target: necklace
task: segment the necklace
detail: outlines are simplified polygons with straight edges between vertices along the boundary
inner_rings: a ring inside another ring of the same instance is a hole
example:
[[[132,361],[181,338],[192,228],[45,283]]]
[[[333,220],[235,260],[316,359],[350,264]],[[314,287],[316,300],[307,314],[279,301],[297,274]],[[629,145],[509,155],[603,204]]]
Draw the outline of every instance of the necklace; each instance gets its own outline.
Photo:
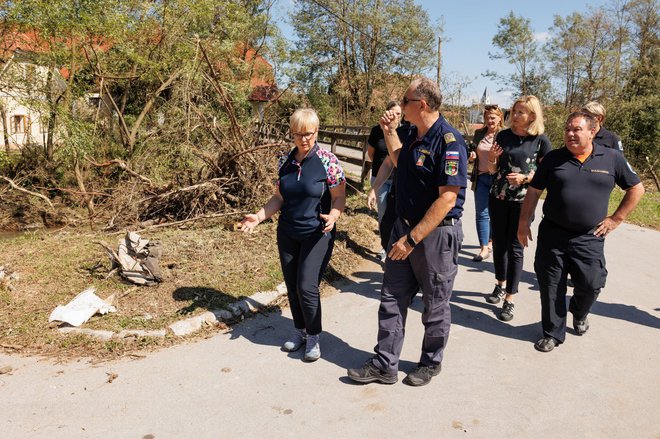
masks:
[[[519,145],[522,145],[526,139],[527,135],[520,137],[522,136],[517,135],[517,136],[519,139]]]

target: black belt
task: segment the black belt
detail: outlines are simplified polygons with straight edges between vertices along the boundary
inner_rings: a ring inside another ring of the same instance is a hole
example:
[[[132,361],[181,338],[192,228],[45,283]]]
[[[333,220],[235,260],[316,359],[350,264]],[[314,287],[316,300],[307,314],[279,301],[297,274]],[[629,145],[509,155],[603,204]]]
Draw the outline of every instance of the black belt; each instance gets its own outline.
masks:
[[[458,218],[448,217],[450,218],[446,217],[438,224],[438,227],[448,226],[452,226],[458,223],[459,219]],[[403,218],[400,218],[409,226],[411,230],[413,227],[407,219]]]
[[[446,218],[448,217],[444,218],[438,226],[438,227],[447,226],[452,226],[456,224],[457,224],[458,220],[457,218]]]

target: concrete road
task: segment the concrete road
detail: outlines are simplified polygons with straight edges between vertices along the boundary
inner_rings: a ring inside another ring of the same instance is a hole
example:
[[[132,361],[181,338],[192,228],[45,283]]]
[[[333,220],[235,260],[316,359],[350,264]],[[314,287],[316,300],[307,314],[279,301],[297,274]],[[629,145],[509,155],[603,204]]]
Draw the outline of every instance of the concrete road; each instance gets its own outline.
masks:
[[[47,360],[0,355],[0,366],[9,365],[15,369],[10,375],[0,375],[0,438],[252,438],[256,437],[331,438],[467,437],[478,438],[660,438],[660,266],[658,262],[660,232],[624,224],[607,238],[608,284],[592,311],[590,332],[581,337],[569,332],[565,344],[546,354],[534,351],[533,344],[541,335],[538,291],[532,268],[533,248],[528,253],[514,320],[506,324],[496,319],[496,308],[483,300],[493,287],[492,259],[478,264],[470,260],[477,250],[472,198],[470,193],[464,223],[466,239],[460,258],[461,266],[452,302],[453,326],[441,373],[426,387],[414,388],[403,385],[354,385],[345,378],[345,368],[358,366],[370,356],[376,339],[378,298],[382,274],[380,265],[369,259],[323,303],[322,359],[310,365],[301,361],[302,352],[286,353],[279,350],[284,336],[292,326],[289,310],[248,320],[229,333],[154,353],[141,360],[126,360],[96,365],[83,361],[59,365]],[[416,300],[409,314],[399,380],[415,366],[421,342],[420,301]],[[118,375],[108,384],[108,374]]]

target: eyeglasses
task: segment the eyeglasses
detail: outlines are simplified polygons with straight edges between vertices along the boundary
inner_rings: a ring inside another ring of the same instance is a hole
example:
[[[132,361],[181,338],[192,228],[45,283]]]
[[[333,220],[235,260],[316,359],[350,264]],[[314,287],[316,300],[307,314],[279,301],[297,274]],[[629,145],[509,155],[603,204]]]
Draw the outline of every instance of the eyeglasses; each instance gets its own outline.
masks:
[[[486,111],[495,110],[499,109],[499,105],[497,104],[494,104],[490,105],[485,105],[484,108]]]
[[[312,131],[314,132],[298,133],[293,133],[293,137],[296,139],[301,139],[299,140],[306,139],[311,139],[317,131]]]
[[[410,99],[404,95],[404,96],[401,101],[403,106],[407,105],[410,102],[419,102],[423,99]]]

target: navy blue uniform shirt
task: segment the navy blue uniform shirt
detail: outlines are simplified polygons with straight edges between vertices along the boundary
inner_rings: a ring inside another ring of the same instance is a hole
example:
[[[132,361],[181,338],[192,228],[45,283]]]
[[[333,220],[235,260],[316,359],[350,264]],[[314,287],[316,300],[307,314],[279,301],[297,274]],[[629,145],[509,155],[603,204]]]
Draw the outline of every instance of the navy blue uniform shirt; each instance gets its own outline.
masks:
[[[411,127],[400,151],[397,164],[396,189],[396,203],[397,215],[408,221],[409,225],[413,227],[419,223],[430,207],[439,197],[439,186],[456,186],[460,187],[455,206],[448,213],[446,218],[461,218],[467,184],[467,146],[461,134],[446,121],[442,115],[439,118],[422,138],[417,138],[417,127]]]
[[[324,227],[324,222],[320,217],[320,213],[327,214],[331,209],[331,196],[329,190],[345,182],[345,175],[335,155],[330,152],[320,149],[316,143],[300,164],[295,159],[297,148],[293,149],[289,155],[284,158],[280,165],[278,175],[278,187],[284,201],[280,211],[278,230],[292,236],[305,236],[321,231]]]
[[[582,163],[565,147],[549,152],[540,164],[530,184],[534,188],[540,190],[547,189],[547,194],[543,207],[544,218],[565,229],[576,232],[585,233],[592,229],[607,216],[609,197],[615,184],[625,190],[639,183],[640,179],[619,151],[594,144],[592,154]]]
[[[593,142],[612,149],[617,150],[623,153],[623,147],[622,143],[620,139],[617,135],[603,127],[602,126],[595,135]]]

